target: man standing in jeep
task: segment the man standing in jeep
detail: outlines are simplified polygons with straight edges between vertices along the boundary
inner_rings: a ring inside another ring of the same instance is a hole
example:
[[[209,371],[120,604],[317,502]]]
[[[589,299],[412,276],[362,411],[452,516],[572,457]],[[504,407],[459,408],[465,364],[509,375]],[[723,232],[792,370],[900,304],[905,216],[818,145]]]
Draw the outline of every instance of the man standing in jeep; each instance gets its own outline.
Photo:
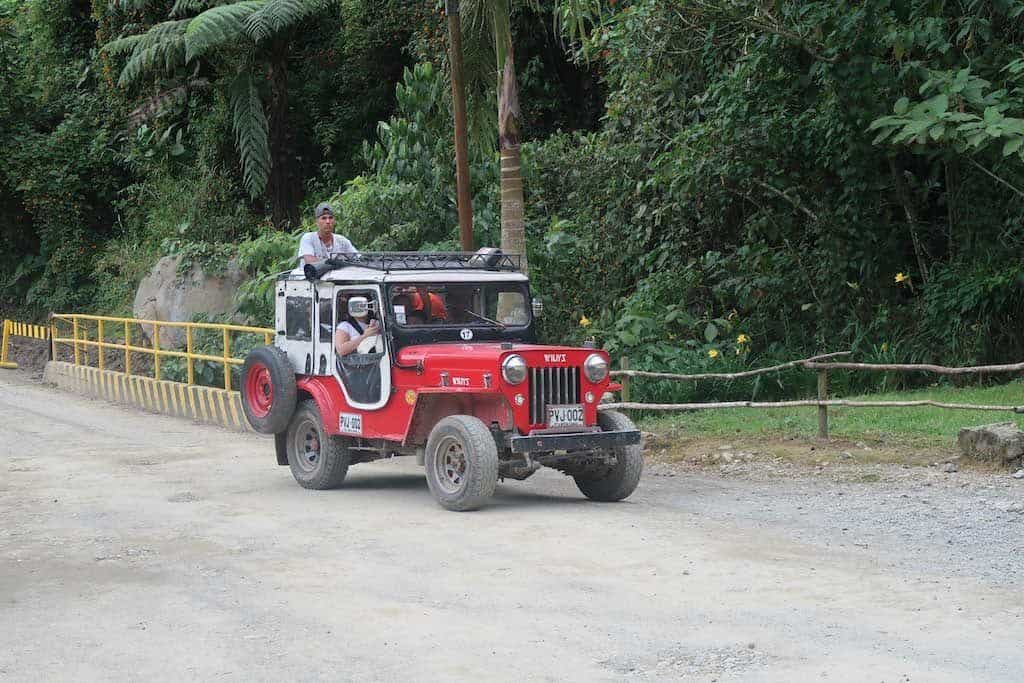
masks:
[[[335,222],[333,207],[325,201],[317,205],[314,212],[318,231],[305,233],[301,238],[297,256],[300,268],[304,265],[327,259],[333,253],[359,253],[346,237],[333,233]]]

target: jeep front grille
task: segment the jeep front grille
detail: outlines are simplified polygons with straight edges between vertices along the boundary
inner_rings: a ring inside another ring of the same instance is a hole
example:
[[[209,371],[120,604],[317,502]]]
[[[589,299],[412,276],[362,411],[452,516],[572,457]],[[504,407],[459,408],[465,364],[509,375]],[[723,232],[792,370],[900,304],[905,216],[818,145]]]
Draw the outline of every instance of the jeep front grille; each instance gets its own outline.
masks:
[[[529,368],[529,377],[530,419],[531,424],[547,424],[546,406],[551,405],[580,404],[580,369],[576,367],[561,367],[559,368]]]

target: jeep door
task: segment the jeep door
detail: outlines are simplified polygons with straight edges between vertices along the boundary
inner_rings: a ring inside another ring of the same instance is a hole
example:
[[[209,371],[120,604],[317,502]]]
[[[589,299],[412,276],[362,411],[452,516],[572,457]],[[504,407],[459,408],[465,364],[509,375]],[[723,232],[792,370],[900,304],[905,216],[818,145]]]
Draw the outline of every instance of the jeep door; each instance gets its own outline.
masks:
[[[369,301],[373,317],[377,319],[381,327],[375,348],[371,350],[357,350],[343,357],[338,355],[331,344],[332,361],[331,366],[349,405],[363,410],[374,410],[383,407],[387,402],[391,392],[390,360],[385,317],[382,313],[380,288],[374,285],[345,285],[336,287],[333,299],[335,311],[334,329],[347,318],[347,302],[350,297],[366,297]]]
[[[314,292],[312,284],[304,280],[285,280],[278,284],[276,301],[277,339],[276,345],[286,353],[297,374],[313,374],[315,354],[314,341],[316,337],[314,325]]]

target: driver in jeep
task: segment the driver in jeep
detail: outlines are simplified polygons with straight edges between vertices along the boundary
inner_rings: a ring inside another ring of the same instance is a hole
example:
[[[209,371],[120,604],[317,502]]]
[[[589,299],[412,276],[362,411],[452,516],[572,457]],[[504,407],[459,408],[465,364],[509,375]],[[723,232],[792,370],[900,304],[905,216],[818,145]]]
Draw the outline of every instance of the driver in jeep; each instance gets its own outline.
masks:
[[[374,337],[379,337],[380,331],[379,321],[369,319],[369,311],[366,307],[355,315],[349,314],[348,301],[347,297],[339,297],[338,304],[338,310],[346,313],[343,317],[339,315],[340,321],[337,326],[334,337],[335,352],[340,356],[346,356],[356,351],[365,340]]]

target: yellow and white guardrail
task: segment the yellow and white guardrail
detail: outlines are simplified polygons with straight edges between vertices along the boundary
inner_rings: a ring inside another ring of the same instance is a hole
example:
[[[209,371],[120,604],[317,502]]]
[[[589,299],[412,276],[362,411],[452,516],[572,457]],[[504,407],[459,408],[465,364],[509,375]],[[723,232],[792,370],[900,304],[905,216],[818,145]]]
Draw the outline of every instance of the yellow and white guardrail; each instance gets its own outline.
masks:
[[[162,321],[80,314],[52,314],[49,335],[54,360],[47,364],[44,379],[63,388],[110,401],[127,404],[153,412],[196,420],[242,431],[251,431],[242,409],[240,393],[232,386],[231,368],[244,364],[244,358],[235,358],[232,349],[239,334],[258,335],[266,345],[272,343],[274,333],[272,329],[228,324]],[[223,387],[201,386],[196,381],[196,361],[220,364],[223,375]],[[160,341],[162,330],[184,330],[184,350],[163,347]],[[184,381],[167,380],[167,359],[183,360]],[[197,333],[213,338],[219,346],[216,353],[197,350]]]
[[[4,318],[2,330],[2,340],[0,340],[0,368],[14,369],[18,367],[17,363],[9,361],[10,341],[11,336],[23,337],[46,341],[50,341],[50,328],[40,325],[18,322]]]

